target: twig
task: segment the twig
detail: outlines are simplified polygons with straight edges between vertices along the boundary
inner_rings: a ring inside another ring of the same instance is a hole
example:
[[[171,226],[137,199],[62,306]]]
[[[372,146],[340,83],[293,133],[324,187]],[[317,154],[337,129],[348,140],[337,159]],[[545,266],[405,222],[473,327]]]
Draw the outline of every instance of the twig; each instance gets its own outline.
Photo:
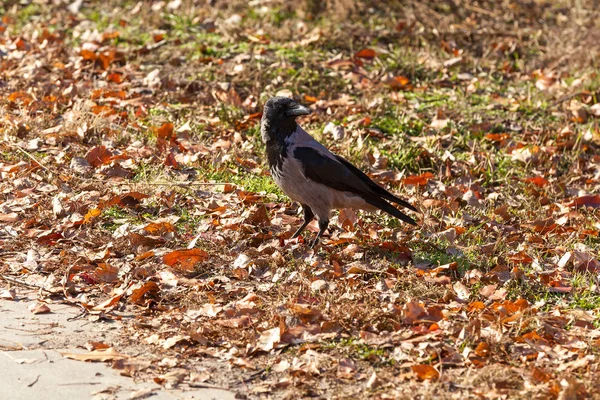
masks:
[[[490,16],[495,18],[498,17],[494,13],[479,7],[470,5],[469,4],[465,4],[464,7],[472,11],[482,14]]]
[[[27,385],[27,387],[31,387],[36,383],[37,383],[39,379],[41,376],[42,375],[38,375],[35,379],[34,381]]]
[[[578,96],[583,95],[590,94],[587,92],[577,92],[569,94],[568,94],[554,101],[554,102],[549,105],[549,108],[555,107],[559,104]]]
[[[231,185],[237,187],[238,185],[233,183],[225,182],[138,182],[132,183],[126,182],[122,182],[118,184],[123,186],[130,185],[140,185],[163,186],[212,186]]]
[[[52,171],[45,166],[38,160],[32,155],[28,152],[23,149],[19,146],[12,143],[7,143],[11,146],[15,148],[23,153],[28,157],[34,161],[42,168],[47,171],[47,172],[52,174]]]
[[[231,389],[227,387],[212,384],[204,383],[195,383],[190,382],[188,385],[193,388],[204,388],[217,389],[230,391]]]
[[[243,383],[247,383],[252,381],[258,377],[265,373],[266,369],[265,368],[261,368],[261,369],[253,373],[247,378],[243,379],[240,384]]]
[[[21,280],[14,278],[9,277],[4,275],[0,275],[0,278],[4,279],[5,281],[21,285],[26,287],[44,290],[48,290],[43,287],[44,286],[33,284],[31,284]]]

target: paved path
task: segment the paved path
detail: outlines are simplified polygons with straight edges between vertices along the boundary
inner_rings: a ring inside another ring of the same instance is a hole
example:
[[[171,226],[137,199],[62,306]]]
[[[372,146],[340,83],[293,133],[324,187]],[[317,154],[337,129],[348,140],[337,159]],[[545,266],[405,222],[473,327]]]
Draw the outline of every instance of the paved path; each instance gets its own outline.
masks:
[[[28,306],[35,302],[35,293],[20,293],[15,301],[0,299],[0,400],[15,400],[128,399],[133,398],[170,399],[235,399],[235,392],[217,389],[174,389],[168,390],[153,382],[136,382],[131,378],[121,375],[107,364],[99,362],[83,362],[65,358],[56,350],[76,352],[86,352],[81,347],[90,340],[112,343],[111,339],[118,338],[117,330],[121,327],[119,323],[91,323],[85,319],[68,320],[78,314],[78,309],[67,305],[51,304],[52,313],[35,315],[28,310]]]

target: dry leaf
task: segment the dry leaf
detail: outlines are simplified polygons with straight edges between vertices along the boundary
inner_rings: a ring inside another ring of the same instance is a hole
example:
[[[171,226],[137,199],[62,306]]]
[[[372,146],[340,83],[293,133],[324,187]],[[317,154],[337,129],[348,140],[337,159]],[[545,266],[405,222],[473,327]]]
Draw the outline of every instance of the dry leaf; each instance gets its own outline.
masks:
[[[105,349],[98,349],[90,352],[84,353],[75,353],[67,351],[59,351],[64,357],[76,360],[83,361],[102,362],[106,361],[128,359],[129,355],[118,353],[114,348],[110,347]]]
[[[28,307],[29,311],[33,313],[34,314],[39,314],[50,313],[51,309],[44,303],[38,302],[32,304]]]

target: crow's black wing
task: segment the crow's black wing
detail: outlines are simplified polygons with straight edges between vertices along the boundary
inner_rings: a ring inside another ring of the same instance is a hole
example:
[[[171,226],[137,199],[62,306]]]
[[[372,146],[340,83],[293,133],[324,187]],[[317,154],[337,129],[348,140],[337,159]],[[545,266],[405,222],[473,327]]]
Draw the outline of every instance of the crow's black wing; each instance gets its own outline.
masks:
[[[338,155],[334,155],[337,159],[356,175],[360,177],[369,187],[375,193],[387,200],[391,201],[409,209],[413,211],[418,212],[416,208],[409,203],[404,200],[399,198],[386,190],[373,181],[365,174],[360,170],[348,161],[342,157]]]
[[[293,155],[302,165],[305,177],[319,183],[336,190],[350,192],[361,196],[368,203],[412,225],[416,225],[416,222],[382,199],[384,198],[404,206],[408,205],[408,208],[415,210],[410,204],[394,196],[373,182],[370,178],[344,159],[338,156],[334,159],[323,155],[318,151],[311,147],[298,146],[293,150]]]

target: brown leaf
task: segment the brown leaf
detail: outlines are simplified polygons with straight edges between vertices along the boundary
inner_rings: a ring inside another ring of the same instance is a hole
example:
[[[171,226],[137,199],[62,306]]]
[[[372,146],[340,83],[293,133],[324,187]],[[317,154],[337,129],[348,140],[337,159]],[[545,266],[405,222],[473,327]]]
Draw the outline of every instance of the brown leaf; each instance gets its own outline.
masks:
[[[550,381],[551,377],[549,373],[548,373],[543,369],[533,366],[531,370],[531,372],[532,380],[536,383],[545,383]]]
[[[19,221],[20,218],[18,214],[13,212],[6,214],[0,213],[0,222],[15,222]]]
[[[148,198],[151,196],[138,192],[129,192],[114,197],[105,202],[101,202],[98,206],[99,209],[103,209],[111,206],[115,206],[134,208],[139,205],[142,199]]]
[[[531,263],[534,259],[525,253],[525,252],[521,251],[517,253],[509,256],[509,258],[512,262],[516,263],[527,264]]]
[[[569,206],[577,208],[582,207],[586,207],[599,208],[600,206],[600,195],[587,195],[576,198],[569,204]]]
[[[98,349],[90,352],[84,353],[76,353],[59,351],[63,356],[67,358],[82,361],[90,361],[94,362],[99,361],[103,362],[106,361],[128,359],[129,355],[119,353],[113,348],[112,347],[105,349]]]
[[[157,283],[153,281],[149,281],[144,283],[141,287],[133,290],[131,295],[129,296],[129,300],[134,303],[138,304],[142,298],[146,293],[154,294],[159,293],[160,289]]]
[[[176,134],[175,135],[174,127],[173,123],[166,122],[158,128],[155,128],[155,131],[158,137],[167,140],[173,139]]]
[[[37,303],[32,304],[28,307],[29,311],[33,313],[34,314],[39,314],[50,313],[51,309],[45,304],[40,302],[35,302]]]
[[[173,152],[169,152],[165,159],[166,160],[162,163],[166,166],[176,169],[180,169],[180,166],[178,162],[176,161],[175,156]]]
[[[110,163],[112,159],[112,152],[107,149],[104,145],[100,145],[102,146],[97,146],[91,149],[86,155],[86,159],[91,166],[96,167]]]
[[[93,274],[95,281],[103,282],[107,283],[116,281],[118,276],[119,268],[114,266],[112,266],[106,263],[99,263],[97,268],[94,270]]]
[[[341,209],[338,215],[338,222],[342,227],[344,229],[348,231],[354,231],[356,225],[358,221],[358,217],[356,213],[353,209],[347,208],[343,208],[345,209]]]
[[[203,250],[196,248],[192,249],[186,249],[178,250],[168,253],[163,256],[163,262],[168,265],[184,272],[193,272],[195,265],[206,260],[208,257],[208,253]]]
[[[268,215],[267,210],[264,204],[262,204],[252,212],[248,218],[243,222],[250,225],[259,226],[265,227],[270,225],[270,220]]]
[[[251,324],[251,320],[249,316],[243,315],[245,316],[243,316],[239,318],[234,318],[217,320],[216,319],[215,324],[226,327],[231,328],[237,328],[249,326]]]
[[[484,287],[480,289],[479,294],[484,297],[490,297],[495,291],[497,287],[497,285],[496,284],[492,284],[490,285],[484,286]]]
[[[337,377],[344,379],[353,379],[355,376],[357,368],[355,361],[350,358],[344,358],[339,361],[337,371]]]
[[[267,352],[273,349],[276,344],[279,343],[281,337],[280,334],[280,327],[276,327],[271,329],[263,331],[258,339],[257,343],[259,348],[264,351]]]
[[[16,296],[16,292],[15,289],[11,288],[12,289],[7,289],[0,291],[0,299],[10,300],[14,300]]]
[[[411,324],[418,320],[422,316],[426,314],[426,312],[424,308],[421,304],[417,302],[411,301],[412,302],[407,302],[404,306],[402,310],[402,314],[404,319],[404,324]]]
[[[457,295],[457,297],[461,300],[465,301],[469,299],[471,293],[469,289],[462,283],[460,281],[456,281],[453,286],[454,290]]]
[[[434,368],[430,365],[424,364],[415,365],[411,366],[412,371],[416,375],[419,380],[435,380],[439,378],[439,372]]]
[[[109,310],[115,307],[119,302],[123,295],[124,294],[118,294],[101,303],[94,307],[93,308],[94,311],[104,311]]]

